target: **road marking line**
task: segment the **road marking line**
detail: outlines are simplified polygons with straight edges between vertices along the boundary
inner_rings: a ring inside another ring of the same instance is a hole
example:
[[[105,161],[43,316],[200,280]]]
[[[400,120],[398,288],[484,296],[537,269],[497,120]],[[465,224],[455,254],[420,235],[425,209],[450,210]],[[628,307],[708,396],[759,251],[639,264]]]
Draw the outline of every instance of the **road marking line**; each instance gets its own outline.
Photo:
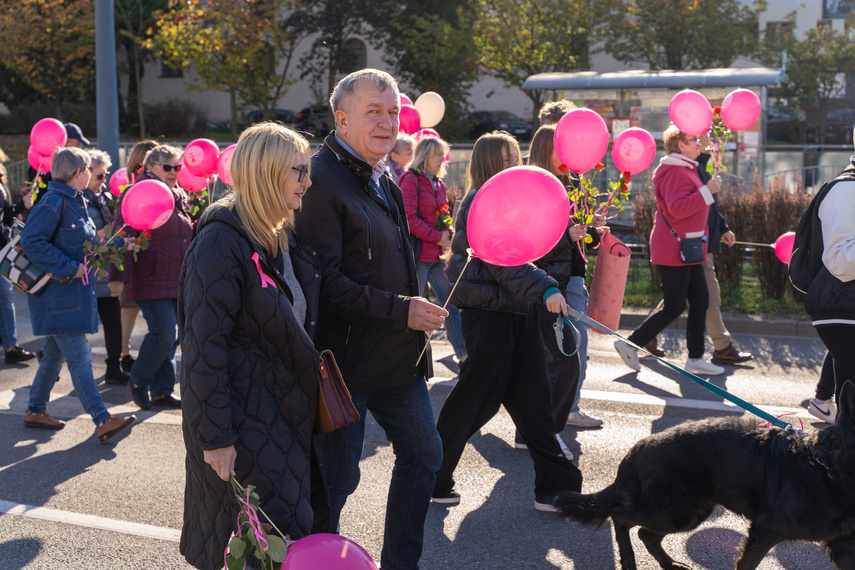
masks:
[[[103,530],[173,542],[179,542],[181,531],[174,529],[95,516],[21,504],[0,500],[0,513],[15,515],[41,520]]]

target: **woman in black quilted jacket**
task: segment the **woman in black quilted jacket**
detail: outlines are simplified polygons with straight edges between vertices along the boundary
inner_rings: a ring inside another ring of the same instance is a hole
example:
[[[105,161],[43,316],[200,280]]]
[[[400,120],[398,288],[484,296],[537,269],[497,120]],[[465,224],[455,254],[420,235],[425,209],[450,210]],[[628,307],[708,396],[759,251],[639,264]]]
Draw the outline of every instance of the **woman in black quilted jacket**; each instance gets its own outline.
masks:
[[[235,193],[206,210],[181,269],[179,296],[179,321],[182,352],[181,389],[184,439],[187,453],[184,522],[179,550],[195,568],[214,570],[223,567],[224,551],[235,529],[239,507],[228,482],[230,474],[242,485],[255,485],[262,509],[281,531],[296,540],[312,532],[314,521],[325,516],[325,494],[311,449],[319,379],[319,355],[311,340],[316,326],[320,282],[317,258],[292,232],[293,215],[309,185],[309,143],[299,135],[279,124],[261,123],[243,132],[230,164]]]

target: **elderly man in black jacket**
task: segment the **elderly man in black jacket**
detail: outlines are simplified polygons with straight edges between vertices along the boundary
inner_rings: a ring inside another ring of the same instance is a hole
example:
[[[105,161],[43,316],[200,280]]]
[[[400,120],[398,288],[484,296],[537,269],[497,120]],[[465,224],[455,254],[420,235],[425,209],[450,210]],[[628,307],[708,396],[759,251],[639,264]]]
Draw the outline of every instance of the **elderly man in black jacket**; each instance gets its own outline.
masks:
[[[396,458],[389,491],[381,566],[386,570],[417,570],[422,548],[424,522],[442,452],[425,381],[432,373],[429,349],[418,365],[416,361],[427,340],[424,332],[439,328],[448,312],[418,296],[418,284],[401,191],[387,175],[382,158],[392,149],[398,132],[400,97],[395,79],[383,71],[367,69],[350,74],[338,83],[329,101],[335,116],[336,128],[312,159],[312,191],[306,195],[296,219],[297,232],[319,253],[322,269],[321,305],[315,342],[320,349],[332,349],[362,420],[316,438],[325,478],[329,486],[331,515],[330,532],[337,532],[341,509],[359,481],[366,411],[370,411],[392,443]]]

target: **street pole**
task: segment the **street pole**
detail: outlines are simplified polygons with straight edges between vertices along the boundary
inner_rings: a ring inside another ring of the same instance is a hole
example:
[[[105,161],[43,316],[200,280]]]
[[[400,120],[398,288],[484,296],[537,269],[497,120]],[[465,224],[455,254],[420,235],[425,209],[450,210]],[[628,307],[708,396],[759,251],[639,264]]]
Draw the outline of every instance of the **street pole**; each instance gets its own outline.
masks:
[[[96,99],[97,139],[99,149],[108,153],[111,158],[113,171],[120,167],[119,154],[118,90],[117,83],[113,0],[95,0],[96,46]]]

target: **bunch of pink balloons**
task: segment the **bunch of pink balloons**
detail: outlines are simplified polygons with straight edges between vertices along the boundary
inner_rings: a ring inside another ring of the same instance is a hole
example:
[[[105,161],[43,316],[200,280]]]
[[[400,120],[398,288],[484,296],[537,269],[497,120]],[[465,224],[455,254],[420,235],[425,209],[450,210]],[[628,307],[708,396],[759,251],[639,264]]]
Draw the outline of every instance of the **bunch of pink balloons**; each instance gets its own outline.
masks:
[[[467,235],[471,247],[479,258],[494,265],[505,266],[523,265],[541,257],[552,249],[566,230],[570,214],[570,206],[564,186],[556,177],[546,170],[532,166],[516,166],[502,171],[490,178],[478,191],[472,202],[467,221]]]
[[[609,133],[605,122],[600,115],[591,109],[579,108],[570,111],[560,119],[555,129],[554,140],[556,153],[566,167],[574,172],[582,173],[592,169],[602,160],[608,150],[609,140]]]
[[[298,540],[289,546],[286,558],[279,569],[283,570],[377,570],[377,566],[367,552],[355,542],[336,534],[319,533],[307,536]]]
[[[173,214],[175,202],[171,191],[162,181],[149,179],[138,182],[129,188],[122,199],[121,210],[122,216],[126,224],[140,231],[156,229],[166,223]]]
[[[28,163],[38,172],[50,172],[54,152],[65,145],[67,140],[67,133],[64,125],[58,120],[51,118],[44,118],[35,123],[30,134],[31,145],[28,150]]]
[[[181,163],[184,167],[177,172],[177,181],[182,188],[190,192],[199,192],[206,189],[208,185],[208,177],[197,176],[191,172],[189,168],[186,165],[185,158],[181,158]]]

